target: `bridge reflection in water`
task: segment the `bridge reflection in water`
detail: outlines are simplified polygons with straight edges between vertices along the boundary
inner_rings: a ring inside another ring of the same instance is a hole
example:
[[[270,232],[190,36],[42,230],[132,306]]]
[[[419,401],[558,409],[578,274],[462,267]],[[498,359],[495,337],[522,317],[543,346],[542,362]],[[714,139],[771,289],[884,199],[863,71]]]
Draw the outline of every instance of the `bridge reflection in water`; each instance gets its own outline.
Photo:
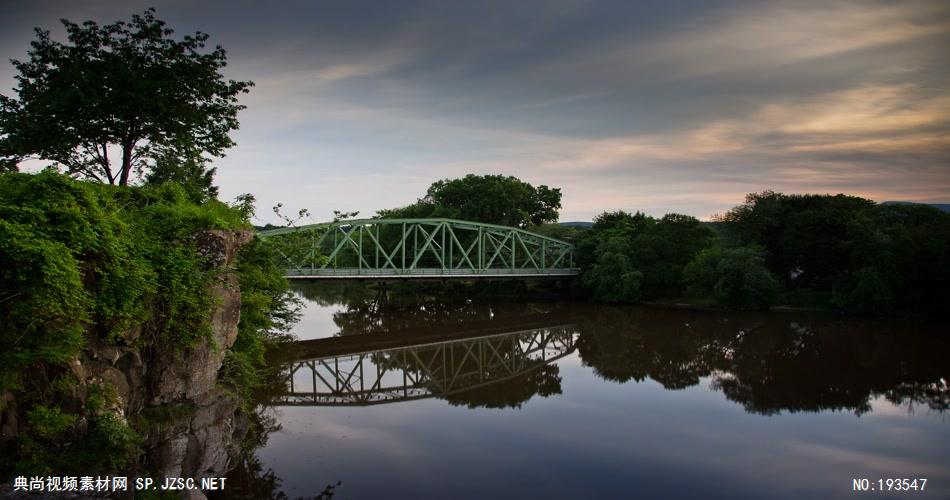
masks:
[[[353,352],[329,353],[316,358],[292,361],[286,364],[287,392],[278,397],[274,404],[288,406],[363,406],[447,396],[496,384],[528,375],[574,352],[576,347],[577,329],[572,323],[555,326],[523,330],[435,342],[428,342],[386,349]]]

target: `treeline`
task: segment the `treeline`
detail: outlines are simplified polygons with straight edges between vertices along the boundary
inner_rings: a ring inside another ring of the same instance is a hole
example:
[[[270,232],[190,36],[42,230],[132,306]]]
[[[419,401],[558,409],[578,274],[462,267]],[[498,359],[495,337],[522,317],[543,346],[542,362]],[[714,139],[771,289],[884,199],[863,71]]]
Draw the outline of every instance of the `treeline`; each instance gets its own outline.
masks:
[[[847,195],[789,195],[769,191],[748,195],[744,203],[716,218],[715,224],[703,223],[692,217],[670,213],[658,220],[640,213],[608,212],[597,217],[592,228],[578,235],[577,242],[584,290],[597,300],[613,302],[633,302],[675,297],[708,301],[721,306],[738,309],[764,308],[776,304],[828,307],[847,312],[880,314],[936,312],[950,302],[950,215],[930,206],[913,204],[879,205],[870,200]]]
[[[462,178],[436,181],[417,202],[405,207],[379,211],[376,218],[447,217],[519,227],[576,243],[576,262],[581,269],[578,292],[597,301],[630,303],[660,300],[674,300],[737,309],[762,309],[776,305],[840,310],[844,312],[879,314],[931,313],[950,303],[950,215],[931,206],[915,204],[879,204],[863,198],[844,195],[789,195],[768,191],[748,195],[746,201],[707,223],[687,215],[668,214],[658,219],[638,212],[608,211],[596,217],[591,228],[557,225],[561,199],[560,189],[542,185],[537,187],[512,176],[470,174]]]

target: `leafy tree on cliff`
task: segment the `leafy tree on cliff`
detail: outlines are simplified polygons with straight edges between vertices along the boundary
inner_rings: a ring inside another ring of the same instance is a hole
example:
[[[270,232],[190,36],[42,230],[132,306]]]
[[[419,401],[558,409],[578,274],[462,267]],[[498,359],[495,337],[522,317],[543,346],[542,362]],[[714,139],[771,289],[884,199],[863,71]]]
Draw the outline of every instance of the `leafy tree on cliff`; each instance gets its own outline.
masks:
[[[130,22],[122,21],[102,26],[90,20],[80,24],[63,20],[69,42],[64,44],[51,39],[48,31],[38,29],[26,61],[15,61],[18,99],[0,95],[0,171],[15,169],[16,164],[25,159],[50,160],[62,165],[72,174],[114,184],[127,185],[135,172],[152,168],[158,148],[177,144],[187,144],[204,154],[217,157],[234,144],[228,133],[238,127],[237,114],[244,106],[238,104],[237,95],[248,91],[253,82],[225,80],[220,70],[226,65],[225,51],[219,46],[209,52],[203,51],[208,34],[197,32],[178,41],[170,37],[173,32],[149,8],[141,15],[133,15]]]

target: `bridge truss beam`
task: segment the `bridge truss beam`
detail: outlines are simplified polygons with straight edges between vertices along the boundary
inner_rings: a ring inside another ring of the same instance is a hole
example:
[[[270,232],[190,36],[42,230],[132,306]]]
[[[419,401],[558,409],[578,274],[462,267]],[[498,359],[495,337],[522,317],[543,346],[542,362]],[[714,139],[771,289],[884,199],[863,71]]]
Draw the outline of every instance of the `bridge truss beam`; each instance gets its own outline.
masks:
[[[574,248],[570,243],[516,228],[450,219],[365,219],[262,231],[257,234],[272,245],[291,278],[394,278],[429,277],[570,276],[577,274],[574,264]]]

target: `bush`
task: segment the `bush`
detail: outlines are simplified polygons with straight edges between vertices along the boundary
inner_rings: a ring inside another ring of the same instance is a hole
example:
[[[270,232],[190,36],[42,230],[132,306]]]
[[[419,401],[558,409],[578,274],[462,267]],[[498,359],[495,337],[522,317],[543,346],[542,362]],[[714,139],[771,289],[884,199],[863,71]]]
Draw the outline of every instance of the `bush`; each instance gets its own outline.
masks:
[[[50,407],[43,405],[37,405],[27,412],[27,422],[30,427],[33,434],[43,439],[52,439],[57,437],[70,428],[71,428],[76,419],[75,415],[67,414],[63,414],[60,408]]]
[[[853,287],[845,291],[836,290],[833,299],[833,303],[837,308],[851,312],[870,314],[881,314],[891,312],[896,304],[895,298],[891,290],[891,285],[885,280],[877,269],[868,267],[860,270]]]
[[[684,268],[684,278],[693,292],[703,294],[712,294],[718,304],[733,309],[763,309],[768,307],[773,299],[778,287],[776,280],[771,276],[765,266],[765,261],[762,250],[754,247],[727,248],[719,246],[715,246],[702,251]]]
[[[683,269],[699,251],[711,244],[714,233],[693,217],[677,214],[668,214],[658,220],[640,213],[632,214],[620,211],[604,213],[597,217],[592,228],[580,234],[577,241],[577,261],[582,269],[582,282],[595,299],[612,302],[631,302],[681,294],[683,290],[682,275]]]
[[[250,243],[242,248],[238,255],[238,271],[242,295],[241,312],[237,338],[230,351],[226,353],[222,374],[222,380],[240,393],[242,403],[249,404],[254,392],[264,386],[269,371],[264,358],[265,351],[275,343],[286,340],[288,331],[299,317],[300,301],[290,290],[282,269],[278,267],[274,246],[255,237]]]
[[[583,284],[591,293],[595,299],[606,302],[633,302],[641,299],[641,285],[643,281],[643,273],[633,268],[628,256],[629,248],[626,242],[620,237],[614,237],[605,241],[598,247],[596,261],[584,273],[582,277]]]

